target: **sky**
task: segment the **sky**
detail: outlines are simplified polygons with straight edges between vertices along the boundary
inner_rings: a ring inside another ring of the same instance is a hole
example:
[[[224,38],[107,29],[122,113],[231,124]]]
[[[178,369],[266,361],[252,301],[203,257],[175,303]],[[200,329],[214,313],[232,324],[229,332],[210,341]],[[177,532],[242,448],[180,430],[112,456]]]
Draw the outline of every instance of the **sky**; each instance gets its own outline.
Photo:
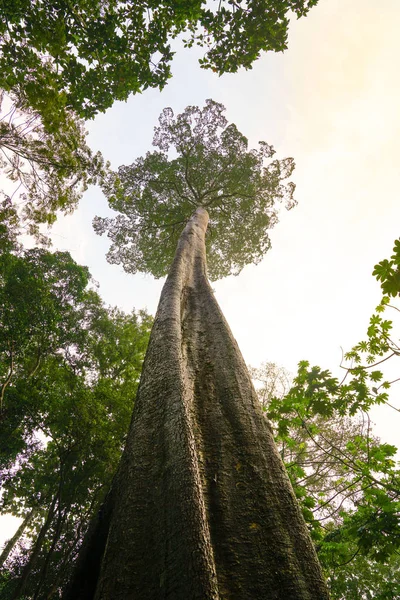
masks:
[[[227,278],[213,284],[216,296],[247,363],[256,367],[267,360],[294,372],[299,361],[305,359],[340,375],[341,348],[348,350],[365,336],[369,318],[380,298],[380,287],[371,274],[375,263],[390,256],[394,240],[400,236],[400,168],[400,72],[398,68],[400,52],[400,6],[397,0],[321,0],[306,18],[292,21],[289,32],[288,49],[285,53],[264,55],[251,70],[221,77],[200,69],[197,61],[200,51],[178,49],[172,68],[173,76],[164,91],[149,90],[113,107],[88,124],[89,143],[93,149],[100,150],[114,168],[132,162],[151,148],[154,127],[163,108],[170,105],[176,114],[190,104],[202,106],[208,97],[226,105],[226,115],[249,140],[250,148],[262,139],[275,146],[277,159],[293,155],[297,166],[291,179],[296,183],[297,208],[281,214],[280,222],[271,232],[272,248],[259,265],[246,267],[239,276]],[[94,215],[106,216],[110,212],[100,190],[89,189],[74,215],[59,219],[53,230],[54,248],[70,251],[76,261],[89,267],[104,301],[128,311],[145,307],[154,315],[163,281],[155,280],[149,275],[127,275],[120,267],[106,263],[107,239],[94,234],[91,224]],[[377,433],[386,441],[399,445],[398,435],[400,416],[390,409],[380,409],[373,412]],[[0,541],[12,534],[16,522],[9,522],[0,534]],[[395,404],[399,392],[394,389],[391,401]]]

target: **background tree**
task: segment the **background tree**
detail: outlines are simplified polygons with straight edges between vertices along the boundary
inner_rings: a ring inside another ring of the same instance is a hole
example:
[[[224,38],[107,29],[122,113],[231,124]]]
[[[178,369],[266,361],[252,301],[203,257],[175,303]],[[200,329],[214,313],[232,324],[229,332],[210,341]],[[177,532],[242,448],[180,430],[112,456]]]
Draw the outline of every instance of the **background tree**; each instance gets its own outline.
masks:
[[[0,348],[2,353],[0,431],[0,463],[2,486],[0,511],[24,518],[23,526],[5,548],[1,576],[2,598],[56,598],[70,571],[89,521],[107,492],[119,459],[128,427],[151,322],[145,311],[126,315],[119,310],[106,308],[97,294],[88,287],[90,279],[87,269],[76,264],[67,253],[53,253],[38,249],[23,251],[17,245],[12,252],[1,254],[0,288],[2,330]]]
[[[292,385],[293,377],[289,371],[283,367],[281,367],[272,362],[265,362],[258,368],[248,367],[250,375],[255,383],[259,399],[261,403],[263,410],[266,410],[274,398],[283,398],[289,391]]]
[[[173,55],[170,42],[183,32],[188,35],[186,45],[198,44],[208,47],[205,56],[200,62],[203,67],[212,69],[219,73],[236,72],[241,65],[248,69],[264,50],[283,51],[286,47],[289,20],[287,15],[290,10],[298,17],[304,16],[318,0],[248,0],[244,2],[225,0],[214,6],[202,0],[164,2],[121,0],[67,2],[59,0],[46,0],[41,2],[26,0],[4,0],[0,7],[0,88],[9,91],[18,89],[26,95],[29,105],[41,114],[46,126],[61,122],[64,108],[71,109],[84,118],[89,118],[111,106],[115,100],[126,100],[130,93],[137,93],[149,87],[163,88],[171,74],[170,65]]]
[[[127,272],[145,271],[159,277],[166,275],[173,258],[181,230],[199,206],[210,211],[209,234],[206,239],[208,271],[212,279],[239,273],[246,264],[259,262],[270,247],[268,231],[278,221],[278,204],[283,201],[289,210],[296,203],[293,199],[294,183],[284,183],[295,167],[292,158],[268,161],[275,153],[273,147],[261,141],[258,150],[248,150],[248,141],[233,124],[229,124],[223,114],[225,108],[220,104],[209,99],[204,108],[190,107],[175,117],[171,108],[164,109],[152,143],[159,150],[137,159],[132,165],[120,167],[117,173],[110,177],[105,189],[111,208],[119,212],[116,218],[95,218],[94,225],[96,231],[101,234],[105,232],[113,242],[107,257],[111,263],[121,263]]]
[[[2,265],[4,260],[6,262],[11,251],[16,252],[20,246],[18,243],[18,236],[20,233],[20,223],[16,209],[7,202],[5,206],[3,205],[0,206],[0,260]]]
[[[358,554],[349,563],[330,567],[329,584],[331,595],[333,600],[358,600],[361,598],[377,600],[390,600],[398,598],[400,594],[400,559],[398,555],[394,554],[384,563],[370,560],[368,557]]]
[[[399,507],[400,487],[399,470],[394,459],[397,448],[374,437],[368,412],[361,411],[356,415],[349,415],[348,411],[332,407],[339,398],[338,387],[325,396],[326,404],[321,402],[327,377],[317,368],[310,369],[307,363],[303,362],[288,394],[282,399],[273,399],[267,409],[267,413],[273,424],[277,442],[318,551],[318,555],[326,571],[333,598],[359,598],[362,590],[370,584],[375,591],[380,587],[388,591],[388,573],[397,563],[400,539],[399,532]],[[364,572],[370,571],[373,576],[361,579],[352,577],[351,563],[357,556],[357,563]],[[355,582],[363,580],[359,590]],[[349,595],[352,587],[354,595]]]
[[[302,364],[290,390],[275,396],[269,393],[281,370],[268,363],[262,368],[253,370],[258,382],[266,383],[257,389],[263,407],[271,421],[279,451],[285,464],[326,574],[332,599],[358,600],[362,598],[395,598],[399,592],[396,574],[400,566],[398,547],[398,496],[400,491],[398,473],[392,458],[397,449],[380,441],[373,433],[373,429],[368,413],[364,412],[351,416],[341,414],[337,409],[330,412],[309,408],[313,394],[305,383],[308,369],[306,364]],[[318,386],[316,375],[319,371],[313,368],[313,385]]]
[[[1,381],[0,394],[0,407],[2,418],[14,430],[14,411],[15,403],[12,397],[15,391],[14,380],[22,378],[30,380],[36,376],[41,365],[48,356],[57,353],[68,354],[82,336],[81,319],[77,319],[77,309],[84,298],[89,276],[87,269],[76,264],[67,253],[60,252],[53,254],[41,249],[33,249],[17,254],[10,253],[1,257],[0,294],[0,311],[2,326],[0,334],[0,351],[1,355],[0,372]],[[2,440],[6,451],[10,449],[3,435]],[[16,430],[13,435],[13,444],[17,442]]]

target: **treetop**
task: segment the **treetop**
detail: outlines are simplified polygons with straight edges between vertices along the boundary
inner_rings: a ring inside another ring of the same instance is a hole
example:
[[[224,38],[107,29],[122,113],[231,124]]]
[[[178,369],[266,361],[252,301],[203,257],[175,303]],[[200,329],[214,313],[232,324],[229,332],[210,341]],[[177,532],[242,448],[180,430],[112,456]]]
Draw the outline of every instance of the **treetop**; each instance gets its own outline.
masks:
[[[259,262],[270,247],[268,230],[278,222],[278,205],[283,202],[289,210],[294,206],[294,184],[286,181],[294,169],[294,159],[271,160],[275,153],[274,148],[265,142],[259,142],[258,149],[248,149],[248,139],[232,124],[228,124],[223,105],[208,99],[204,108],[190,106],[176,116],[171,108],[164,108],[155,131],[153,145],[158,149],[137,159],[130,166],[122,166],[110,176],[104,188],[110,207],[118,213],[114,218],[95,217],[94,226],[97,233],[102,234],[106,232],[112,243],[108,256],[110,263],[122,264],[127,272],[150,272],[156,277],[164,276],[168,272],[180,233],[197,207],[206,208],[210,216],[209,229],[206,240],[209,275],[213,280],[232,274],[238,274],[246,264]]]

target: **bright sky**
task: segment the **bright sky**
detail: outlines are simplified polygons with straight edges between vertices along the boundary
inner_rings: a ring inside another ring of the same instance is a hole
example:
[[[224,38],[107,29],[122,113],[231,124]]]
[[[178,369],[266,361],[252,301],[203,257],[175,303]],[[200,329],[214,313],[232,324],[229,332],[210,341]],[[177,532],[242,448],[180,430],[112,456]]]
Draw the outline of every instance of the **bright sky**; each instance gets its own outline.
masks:
[[[178,113],[189,104],[202,105],[209,97],[227,106],[227,120],[235,123],[253,146],[261,139],[273,144],[279,157],[294,156],[297,166],[293,178],[297,186],[298,207],[282,215],[281,221],[271,233],[273,247],[260,265],[246,267],[240,276],[214,283],[217,298],[247,362],[255,366],[269,360],[294,371],[299,360],[304,359],[338,373],[342,347],[346,350],[363,338],[372,312],[380,297],[379,286],[371,275],[374,264],[390,255],[394,239],[400,236],[399,168],[400,132],[399,108],[400,104],[400,8],[398,0],[320,0],[307,17],[291,23],[289,49],[283,54],[267,54],[250,71],[221,77],[198,68],[196,51],[179,51],[173,66],[173,77],[163,92],[149,90],[125,103],[119,103],[89,124],[89,143],[104,154],[114,167],[131,162],[151,148],[153,130],[162,109],[170,105]],[[69,251],[77,261],[89,267],[104,300],[125,310],[147,307],[154,315],[162,283],[149,276],[125,274],[120,267],[108,265],[104,258],[108,245],[106,239],[93,234],[91,222],[95,215],[105,216],[109,210],[100,190],[90,189],[74,215],[61,219],[54,229],[54,243],[60,249]],[[384,411],[374,414],[378,434],[387,441],[398,444],[399,420],[395,412]],[[10,524],[0,537],[8,538],[15,526]]]

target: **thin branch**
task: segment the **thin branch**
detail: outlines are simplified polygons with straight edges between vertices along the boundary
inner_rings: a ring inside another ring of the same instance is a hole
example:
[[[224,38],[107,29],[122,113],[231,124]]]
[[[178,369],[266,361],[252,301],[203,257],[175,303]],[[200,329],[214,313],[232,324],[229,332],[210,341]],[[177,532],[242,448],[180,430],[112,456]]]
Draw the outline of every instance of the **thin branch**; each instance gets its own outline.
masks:
[[[400,309],[399,308],[389,304],[385,305],[387,306],[394,309],[395,310],[399,312],[400,312]]]
[[[364,366],[363,368],[365,369],[369,369],[374,367],[382,363],[396,355],[397,355],[397,352],[396,352],[392,349],[393,350],[392,354],[391,354],[383,359],[373,364]],[[345,369],[350,372],[351,372],[356,369],[355,368],[355,367],[348,368],[344,366],[340,365],[341,368]]]
[[[188,157],[187,155],[184,155],[185,161],[185,180],[190,190],[194,196],[197,201],[198,199],[198,195],[192,185],[189,179],[188,174],[188,168],[189,164]]]
[[[6,380],[2,386],[0,398],[0,411],[4,410],[3,409],[3,405],[5,390],[7,386],[10,382],[13,374],[14,368],[14,360],[13,347],[13,343],[8,342],[8,345],[10,349],[10,359],[11,361],[10,366],[9,373]]]
[[[360,551],[360,547],[358,547],[356,552],[353,554],[349,560],[343,563],[342,563],[335,565],[335,568],[341,567],[346,565],[350,563]]]
[[[343,366],[344,354],[343,348],[341,347],[342,356],[340,364],[340,368],[346,369],[346,372],[342,380],[339,384],[339,387],[342,386],[348,375],[350,371],[351,370]]]
[[[312,511],[313,512],[315,512],[322,509],[326,505],[331,503],[337,496],[343,493],[348,489],[357,484],[362,478],[362,476],[360,476],[354,481],[353,481],[342,489],[341,489],[335,494],[327,500]],[[355,492],[358,490],[354,490]]]
[[[388,402],[384,402],[384,404],[388,406],[394,410],[398,412],[400,412],[400,409],[399,409],[395,407],[391,404]]]
[[[41,350],[39,346],[38,351],[36,363],[33,369],[28,375],[28,377],[33,377],[37,371],[40,365],[41,359]]]
[[[343,464],[348,467],[351,465],[354,471],[358,472],[362,471],[358,465],[342,450],[330,442],[331,447],[341,454],[346,460],[341,459],[338,455],[337,459]],[[399,493],[399,489],[395,488],[380,481],[374,477],[370,474],[361,473],[363,476],[381,487],[394,493],[398,496],[400,492]],[[304,426],[309,436],[312,440],[321,450],[327,454],[331,453],[323,447],[313,436],[308,428],[306,423],[299,413],[300,412],[296,411]],[[326,443],[327,441],[321,432],[319,434]]]
[[[400,377],[398,378],[396,378],[396,379],[389,382],[384,382],[377,387],[376,390],[378,390],[386,383],[388,383],[390,385],[398,381],[400,381]]]

